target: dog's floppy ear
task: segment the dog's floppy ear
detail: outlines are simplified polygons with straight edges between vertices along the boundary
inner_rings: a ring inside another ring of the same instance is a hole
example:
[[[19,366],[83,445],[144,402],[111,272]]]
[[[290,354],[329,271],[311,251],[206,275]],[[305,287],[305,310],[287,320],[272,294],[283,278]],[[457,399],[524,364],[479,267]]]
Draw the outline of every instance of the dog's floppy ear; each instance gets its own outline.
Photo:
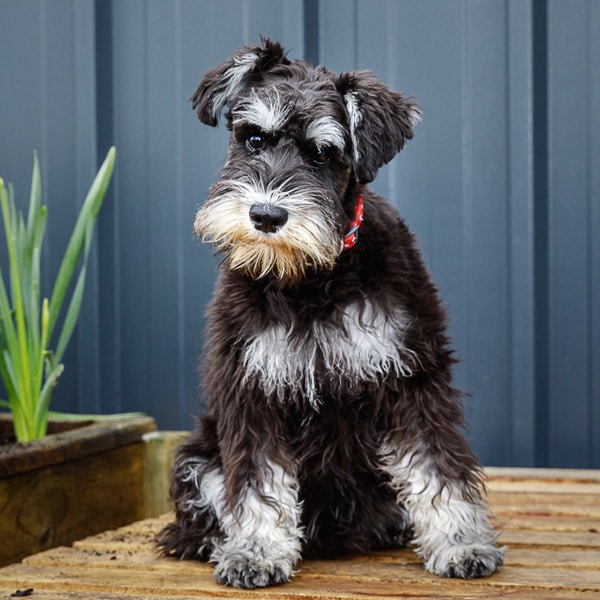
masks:
[[[413,129],[420,120],[420,109],[408,96],[392,91],[367,70],[341,74],[337,80],[336,85],[344,100],[348,115],[350,131],[353,148],[353,161],[356,178],[361,183],[369,183],[374,179],[379,168],[390,161],[403,147],[406,140],[413,138]]]
[[[278,64],[289,64],[282,46],[276,42],[261,38],[262,45],[243,47],[231,57],[207,73],[200,82],[197,89],[191,98],[193,108],[197,111],[198,117],[203,123],[213,126],[217,125],[221,111],[235,97],[246,88],[250,82],[261,80],[262,74]]]

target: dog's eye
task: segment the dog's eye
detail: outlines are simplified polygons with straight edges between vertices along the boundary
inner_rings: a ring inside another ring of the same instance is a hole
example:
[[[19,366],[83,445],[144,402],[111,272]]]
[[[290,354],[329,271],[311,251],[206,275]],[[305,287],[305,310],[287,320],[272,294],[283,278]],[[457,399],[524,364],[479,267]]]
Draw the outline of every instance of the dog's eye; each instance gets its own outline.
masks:
[[[251,151],[256,151],[261,149],[265,144],[265,139],[263,135],[256,133],[252,133],[254,134],[249,135],[246,140],[246,144],[247,148]]]
[[[329,156],[326,150],[322,148],[316,148],[313,154],[312,158],[314,163],[318,165],[323,165],[327,163],[329,159]]]

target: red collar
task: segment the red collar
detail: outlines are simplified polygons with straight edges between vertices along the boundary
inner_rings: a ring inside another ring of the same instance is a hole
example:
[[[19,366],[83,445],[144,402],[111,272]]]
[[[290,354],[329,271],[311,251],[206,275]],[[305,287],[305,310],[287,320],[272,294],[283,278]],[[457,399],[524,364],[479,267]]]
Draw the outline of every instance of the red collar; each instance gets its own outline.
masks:
[[[343,247],[345,251],[351,248],[356,244],[358,237],[358,230],[363,221],[363,204],[364,204],[362,195],[357,198],[354,210],[354,219],[350,222],[348,231],[343,238]]]

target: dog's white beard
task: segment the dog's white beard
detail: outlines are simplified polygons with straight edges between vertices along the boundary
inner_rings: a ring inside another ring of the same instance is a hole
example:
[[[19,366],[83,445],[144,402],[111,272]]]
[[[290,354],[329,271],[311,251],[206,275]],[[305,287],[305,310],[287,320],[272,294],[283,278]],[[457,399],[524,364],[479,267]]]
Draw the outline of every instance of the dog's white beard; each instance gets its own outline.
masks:
[[[297,190],[286,191],[277,187],[255,185],[238,181],[218,182],[227,191],[212,196],[197,213],[193,230],[202,240],[213,243],[216,253],[225,253],[228,267],[233,270],[241,270],[258,279],[270,274],[282,281],[298,281],[311,269],[332,269],[344,245],[335,224],[310,196]],[[255,204],[267,204],[288,210],[288,221],[278,232],[264,233],[255,229],[249,217],[250,207]]]

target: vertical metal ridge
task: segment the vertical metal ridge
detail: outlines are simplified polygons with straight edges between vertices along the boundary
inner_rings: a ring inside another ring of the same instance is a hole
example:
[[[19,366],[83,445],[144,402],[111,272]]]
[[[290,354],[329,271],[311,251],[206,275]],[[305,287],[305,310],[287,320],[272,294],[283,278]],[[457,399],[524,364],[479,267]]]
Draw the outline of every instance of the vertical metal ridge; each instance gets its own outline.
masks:
[[[186,415],[185,404],[185,384],[186,378],[185,341],[186,337],[185,316],[185,273],[184,264],[185,260],[184,243],[184,236],[179,237],[176,248],[177,258],[177,264],[178,308],[177,313],[178,345],[178,358],[177,362],[178,376],[178,388],[177,392],[178,400],[178,420],[183,421]],[[177,174],[175,183],[176,195],[177,222],[183,226],[184,211],[183,166],[184,162],[183,155],[183,123],[182,104],[174,99],[176,131],[175,133],[177,158],[176,165]],[[174,11],[174,35],[176,68],[175,73],[175,91],[178,95],[183,89],[183,59],[184,53],[182,45],[182,8],[180,0],[176,0]]]
[[[504,34],[505,48],[504,65],[506,80],[506,92],[504,108],[507,118],[506,126],[504,131],[506,151],[505,175],[507,183],[507,199],[505,207],[506,230],[504,262],[507,266],[506,293],[507,326],[507,353],[509,357],[507,368],[510,396],[510,410],[505,411],[504,418],[505,436],[508,442],[505,446],[503,460],[507,464],[513,464],[515,446],[513,422],[514,411],[513,407],[515,374],[514,355],[515,342],[514,337],[514,272],[513,249],[511,243],[513,232],[513,214],[511,180],[511,172],[514,166],[512,162],[511,113],[512,92],[510,44],[511,30],[511,6],[508,0],[504,6]]]
[[[510,412],[511,420],[508,465],[535,466],[535,425],[534,410],[535,372],[534,329],[533,322],[535,307],[534,301],[533,228],[533,145],[532,117],[533,109],[532,86],[533,61],[531,36],[532,26],[532,3],[515,0],[509,0],[507,7],[508,27],[507,31],[508,81],[508,168],[506,176],[509,183],[508,222],[507,236],[509,273],[510,333],[511,361],[510,366]]]
[[[550,424],[549,405],[549,343],[550,339],[549,286],[549,217],[548,113],[548,11],[547,0],[534,0],[532,7],[532,61],[534,66],[532,87],[533,91],[533,179],[534,273],[534,302],[535,362],[535,440],[536,466],[543,467],[548,465],[549,457],[549,428]]]
[[[95,0],[95,43],[96,109],[97,151],[98,166],[113,142],[114,134],[114,124],[113,83],[112,0]]]
[[[591,2],[587,2],[585,9],[587,27],[585,32],[586,38],[587,89],[586,91],[588,130],[586,142],[586,153],[588,157],[587,176],[587,238],[588,242],[587,257],[587,321],[588,325],[587,340],[587,376],[588,412],[591,417],[588,421],[589,453],[588,463],[593,466],[596,462],[595,457],[594,439],[596,439],[595,430],[596,423],[594,417],[595,409],[594,405],[598,396],[595,389],[597,356],[598,350],[595,346],[595,333],[597,329],[595,325],[595,278],[598,277],[594,258],[594,207],[593,203],[594,191],[594,144],[593,140],[594,124],[593,88],[594,76],[593,52],[592,47],[594,38],[593,27],[594,22]]]
[[[320,64],[320,4],[319,0],[304,0],[303,4],[304,14],[303,20],[304,22],[304,57],[309,60],[315,65]]]
[[[464,351],[466,356],[470,356],[472,351],[472,316],[471,312],[472,300],[472,210],[472,130],[471,126],[472,112],[471,106],[472,84],[472,77],[470,59],[470,25],[469,4],[468,0],[464,0],[461,4],[461,71],[461,99],[462,133],[461,145],[462,187],[462,245],[464,288],[465,322],[466,331]],[[472,390],[472,372],[468,365],[465,371],[466,386],[468,390]],[[467,422],[471,422],[471,403],[465,405]]]
[[[82,203],[90,185],[99,160],[97,149],[96,71],[95,4],[94,0],[86,0],[72,4],[74,54],[73,52],[74,108],[74,176],[73,180],[75,193],[73,198],[78,204]],[[102,379],[100,372],[100,290],[98,236],[96,231],[87,270],[84,300],[74,338],[72,342],[76,353],[76,390],[75,398],[77,410],[86,413],[97,413],[102,411],[101,395]]]
[[[118,411],[122,409],[121,392],[121,348],[120,344],[121,314],[119,307],[120,290],[119,271],[119,237],[118,214],[115,204],[117,195],[118,168],[116,165],[111,184],[107,191],[97,226],[97,242],[102,260],[98,266],[98,275],[100,284],[98,289],[99,319],[99,360],[100,379],[99,384],[100,404],[103,412]],[[113,54],[113,0],[94,0],[94,44],[95,76],[96,160],[98,167],[115,139],[114,73]]]
[[[600,362],[600,238],[592,233],[600,231],[600,206],[594,200],[600,193],[600,78],[598,74],[600,70],[600,4],[589,1],[588,6],[588,51],[589,61],[588,66],[590,126],[588,136],[588,144],[590,161],[588,170],[589,186],[588,190],[589,214],[588,220],[590,252],[589,267],[590,284],[589,301],[590,320],[589,373],[590,377],[589,390],[590,413],[592,417],[589,421],[591,445],[591,465],[600,466],[600,398],[600,371],[597,367]]]

